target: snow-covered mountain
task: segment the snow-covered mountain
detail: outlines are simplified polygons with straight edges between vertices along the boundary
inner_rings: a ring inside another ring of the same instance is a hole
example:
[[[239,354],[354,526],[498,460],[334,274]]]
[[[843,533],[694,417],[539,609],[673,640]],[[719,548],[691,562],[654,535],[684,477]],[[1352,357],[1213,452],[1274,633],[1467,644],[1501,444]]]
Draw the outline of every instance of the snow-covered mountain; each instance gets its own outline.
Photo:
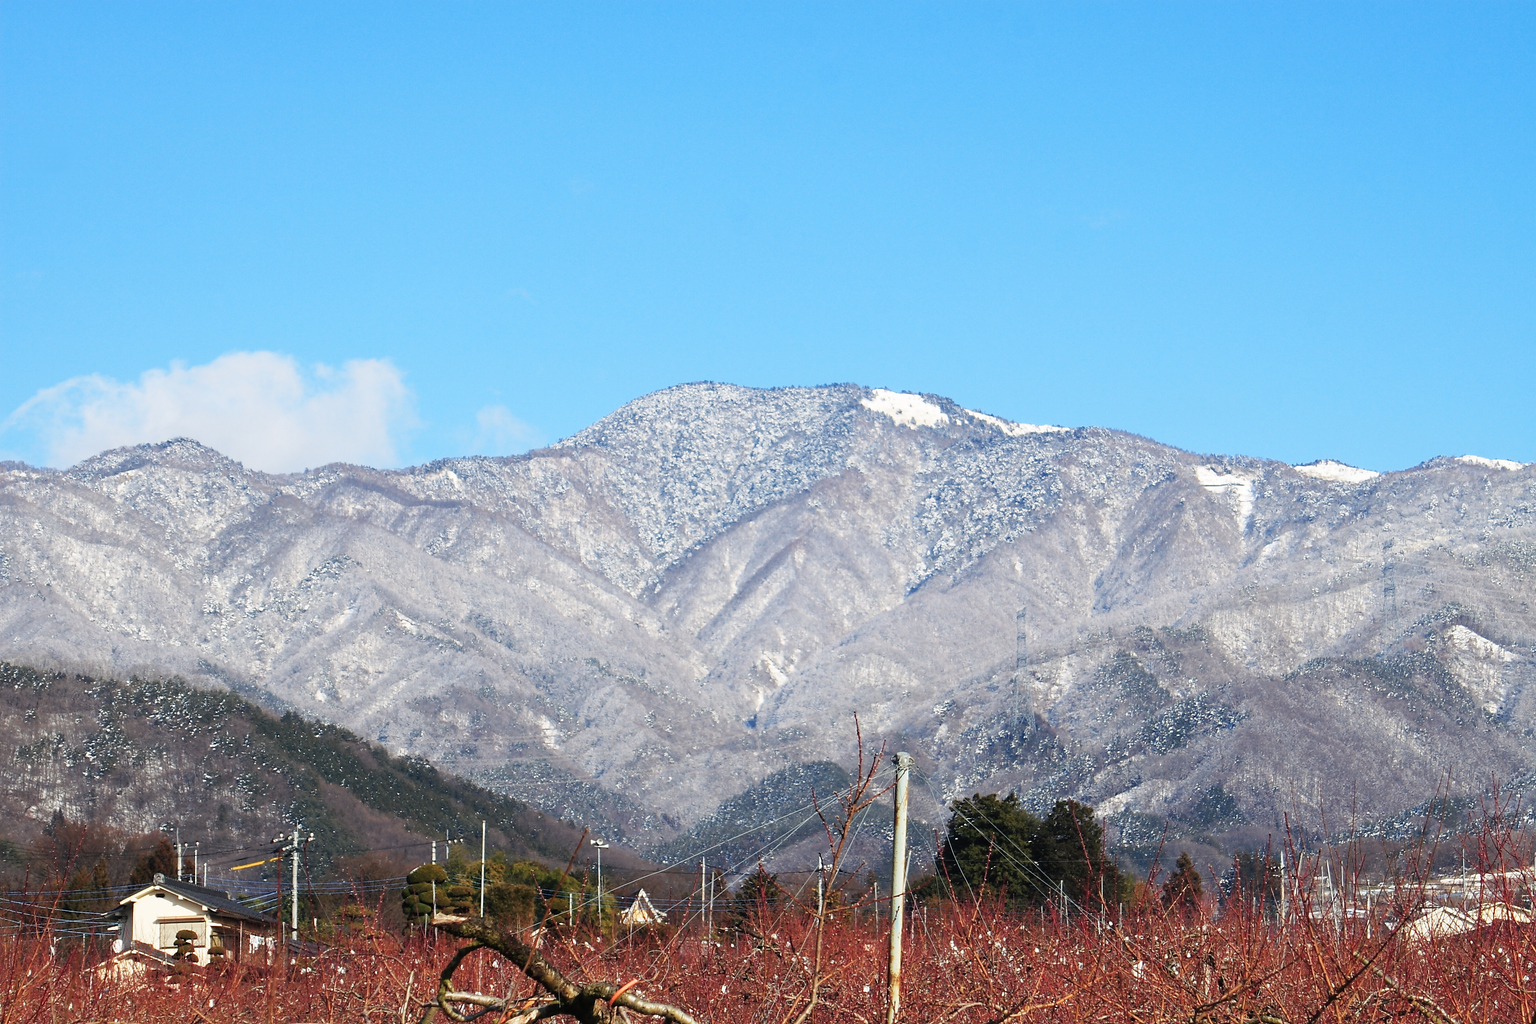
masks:
[[[1530,772],[1536,723],[1536,466],[1464,456],[1382,475],[1328,461],[1300,467],[1251,458],[1196,455],[1117,431],[1017,425],[934,397],[841,386],[765,390],[695,383],[644,396],[554,447],[511,458],[451,459],[397,472],[338,465],[287,477],[252,472],[189,440],[110,451],[66,471],[0,465],[0,659],[110,673],[176,673],[344,725],[640,846],[666,841],[781,768],[853,758],[855,713],[868,737],[914,751],[927,771],[921,813],[937,821],[940,802],[957,793],[1017,788],[1039,801],[1072,794],[1135,822],[1154,815],[1206,830],[1273,829],[1281,812],[1392,815],[1425,799],[1450,774],[1462,788]]]

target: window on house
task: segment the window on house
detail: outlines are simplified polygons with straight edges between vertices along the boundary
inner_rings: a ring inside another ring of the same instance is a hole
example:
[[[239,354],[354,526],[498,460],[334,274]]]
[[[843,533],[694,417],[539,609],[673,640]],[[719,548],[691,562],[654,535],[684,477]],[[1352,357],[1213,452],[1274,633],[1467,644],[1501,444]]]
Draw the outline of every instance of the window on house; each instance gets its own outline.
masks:
[[[206,946],[207,930],[206,922],[200,919],[192,920],[162,920],[158,922],[159,930],[159,938],[158,947],[162,949],[170,949],[175,946],[177,933],[183,930],[189,930],[195,933],[194,945],[198,947]]]

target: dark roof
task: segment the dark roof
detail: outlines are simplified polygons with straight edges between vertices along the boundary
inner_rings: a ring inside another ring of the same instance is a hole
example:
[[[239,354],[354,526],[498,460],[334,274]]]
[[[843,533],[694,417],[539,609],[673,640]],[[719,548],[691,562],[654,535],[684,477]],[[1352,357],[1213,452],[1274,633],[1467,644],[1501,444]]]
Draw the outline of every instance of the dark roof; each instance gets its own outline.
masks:
[[[277,919],[259,912],[235,900],[229,893],[188,882],[169,879],[162,874],[155,874],[153,885],[145,888],[160,888],[203,906],[223,916],[233,917],[266,925],[280,925]],[[145,890],[141,889],[123,901],[127,902]]]

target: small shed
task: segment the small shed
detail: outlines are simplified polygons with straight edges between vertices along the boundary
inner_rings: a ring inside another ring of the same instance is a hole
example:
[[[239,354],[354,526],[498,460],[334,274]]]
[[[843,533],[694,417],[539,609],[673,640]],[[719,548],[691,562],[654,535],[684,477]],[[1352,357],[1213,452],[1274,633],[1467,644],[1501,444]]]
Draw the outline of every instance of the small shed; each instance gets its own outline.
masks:
[[[166,959],[176,955],[178,932],[192,932],[189,961],[206,964],[214,954],[235,962],[269,945],[281,926],[275,918],[260,913],[235,900],[231,894],[191,883],[169,879],[156,873],[153,883],[123,899],[111,916],[118,920],[118,952],[122,955],[138,951],[154,959]]]
[[[628,907],[619,916],[620,923],[631,926],[647,926],[661,924],[667,919],[665,913],[656,909],[646,892],[642,887]]]

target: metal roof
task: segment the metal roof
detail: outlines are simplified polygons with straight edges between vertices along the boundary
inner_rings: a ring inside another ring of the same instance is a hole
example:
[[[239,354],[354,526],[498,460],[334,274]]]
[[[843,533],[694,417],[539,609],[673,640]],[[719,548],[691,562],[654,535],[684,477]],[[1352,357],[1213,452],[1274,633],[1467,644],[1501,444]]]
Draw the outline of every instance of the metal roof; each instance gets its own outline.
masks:
[[[203,907],[222,916],[233,917],[257,923],[276,926],[280,923],[277,919],[258,912],[234,899],[229,893],[187,882],[169,879],[162,874],[155,874],[153,883],[136,892],[120,901],[119,907],[135,902],[154,890],[160,889]]]

